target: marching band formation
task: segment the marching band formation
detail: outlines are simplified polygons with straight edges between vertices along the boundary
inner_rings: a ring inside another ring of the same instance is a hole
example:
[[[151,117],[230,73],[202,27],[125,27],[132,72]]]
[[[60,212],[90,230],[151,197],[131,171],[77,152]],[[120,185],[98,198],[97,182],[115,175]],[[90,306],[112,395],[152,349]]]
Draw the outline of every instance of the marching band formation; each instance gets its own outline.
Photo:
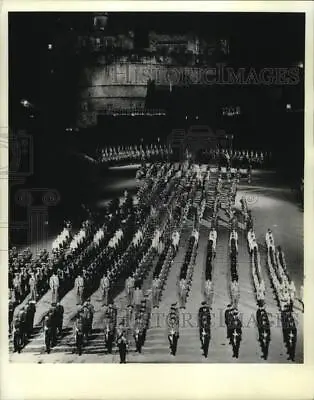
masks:
[[[170,146],[158,144],[145,145],[110,146],[97,150],[97,159],[99,164],[112,165],[121,162],[131,163],[144,161],[153,163],[158,162],[173,161],[173,150]],[[232,167],[236,169],[243,168],[262,168],[271,164],[272,154],[265,152],[253,150],[248,150],[220,149],[216,149],[204,150],[203,153],[204,162],[217,164],[219,165]]]
[[[34,256],[29,249],[19,252],[13,246],[9,255],[9,327],[15,352],[21,352],[33,335],[36,304],[47,292],[51,299],[51,307],[40,322],[44,336],[45,349],[48,354],[62,338],[63,332],[64,309],[60,301],[71,289],[75,291],[77,310],[74,318],[73,335],[76,351],[80,356],[92,333],[95,310],[90,297],[98,288],[101,295],[104,345],[110,355],[117,345],[121,363],[125,363],[130,342],[134,342],[136,352],[142,353],[153,310],[160,306],[168,276],[180,247],[181,232],[188,221],[192,222],[191,232],[186,246],[184,259],[178,275],[176,292],[166,320],[170,354],[176,355],[180,334],[180,315],[186,306],[191,287],[198,249],[200,224],[205,220],[209,223],[204,280],[202,292],[203,300],[198,311],[199,336],[204,357],[208,356],[211,337],[211,323],[214,292],[213,271],[219,234],[219,214],[222,210],[227,217],[229,226],[229,237],[228,250],[230,263],[229,272],[229,290],[230,304],[226,305],[225,314],[226,335],[232,348],[234,358],[238,358],[243,333],[241,315],[239,311],[240,292],[238,256],[239,217],[235,216],[235,201],[240,174],[237,169],[199,165],[186,162],[181,164],[161,161],[150,164],[143,163],[137,174],[139,188],[134,198],[125,190],[123,198],[113,200],[106,208],[101,216],[83,221],[79,230],[75,233],[70,222],[66,222],[62,231],[53,243],[51,253],[44,249]],[[267,269],[277,298],[282,320],[283,336],[290,359],[294,360],[297,335],[296,324],[293,317],[293,310],[296,288],[288,273],[284,254],[279,245],[276,249],[272,232],[268,230],[265,237],[267,252]],[[250,266],[257,305],[256,315],[258,334],[263,359],[267,359],[271,333],[265,300],[265,287],[260,256],[251,213],[248,209],[246,199],[241,198],[241,218],[244,223],[250,257]],[[135,157],[149,156],[168,157],[167,148],[161,146],[153,148],[134,148],[130,146],[116,149],[108,148],[102,151],[102,162],[116,161],[118,157]],[[235,152],[231,153],[233,161],[241,157],[255,158],[259,162],[265,158],[263,154]],[[121,291],[125,293],[126,304],[119,307],[114,300]]]

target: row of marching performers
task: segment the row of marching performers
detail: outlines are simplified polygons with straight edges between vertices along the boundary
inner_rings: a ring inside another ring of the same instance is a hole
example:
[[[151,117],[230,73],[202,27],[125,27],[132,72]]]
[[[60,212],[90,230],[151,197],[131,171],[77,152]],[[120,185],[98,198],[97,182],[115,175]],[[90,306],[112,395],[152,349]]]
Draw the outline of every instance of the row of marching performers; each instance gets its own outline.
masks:
[[[160,161],[164,161],[168,159],[171,153],[171,149],[167,146],[163,145],[152,144],[150,145],[112,146],[104,147],[100,152],[99,161],[100,163],[117,162],[123,161],[130,162],[134,162],[144,160],[148,160],[152,162]]]
[[[297,335],[297,328],[292,314],[295,295],[295,286],[293,281],[287,278],[287,275],[282,265],[285,264],[283,252],[280,247],[275,251],[274,239],[270,228],[266,234],[265,240],[267,248],[267,263],[269,272],[281,315],[283,333],[284,341],[286,345],[289,359],[294,360]],[[271,338],[270,335],[270,325],[265,303],[265,283],[262,276],[259,251],[254,230],[250,229],[248,233],[248,245],[251,256],[253,282],[254,284],[258,308],[257,315],[257,319],[259,334],[259,339],[264,358],[266,359],[268,355],[268,349]]]
[[[231,304],[228,305],[225,314],[225,322],[227,329],[227,339],[229,339],[229,343],[232,347],[233,353],[233,357],[238,358],[239,354],[240,345],[242,338],[242,323],[239,317],[238,304],[239,304],[240,294],[238,268],[238,233],[235,227],[232,227],[229,238],[230,273],[231,278],[230,287],[230,292]]]
[[[35,302],[45,294],[49,288],[52,289],[53,283],[52,276],[56,266],[60,264],[63,255],[72,238],[71,233],[71,226],[67,222],[62,231],[55,240],[51,253],[46,249],[41,249],[35,256],[28,247],[22,251],[18,251],[14,246],[9,251],[9,264],[8,273],[9,295],[9,309],[12,310],[26,299],[29,301]]]
[[[167,325],[170,354],[174,356],[176,355],[177,347],[180,334],[179,333],[179,324],[180,320],[179,309],[185,309],[188,295],[191,288],[191,285],[197,252],[199,239],[198,221],[196,221],[194,228],[189,239],[183,263],[180,270],[178,286],[178,290],[179,308],[176,302],[172,304],[169,312],[167,316]],[[203,351],[203,355],[207,357],[210,338],[210,308],[207,304],[205,308],[206,301],[204,301],[199,311],[198,318],[200,333],[201,346]]]
[[[211,222],[211,227],[209,233],[206,253],[205,276],[205,280],[203,290],[203,299],[198,314],[199,331],[200,339],[204,357],[208,357],[208,352],[211,335],[211,310],[214,292],[212,275],[214,259],[216,255],[217,235],[217,218],[220,192],[222,184],[220,175],[215,176],[213,180],[210,177],[210,172],[208,169],[204,179],[204,187],[209,191],[207,195],[206,204],[207,208],[209,207],[211,214],[210,220]],[[229,193],[230,201],[232,201],[233,193]],[[202,207],[202,213],[203,215],[206,207]]]
[[[247,237],[249,253],[251,257],[251,268],[253,281],[258,309],[257,308],[256,319],[259,335],[258,337],[262,353],[262,358],[266,360],[268,356],[269,345],[271,340],[271,333],[270,324],[266,308],[265,299],[265,283],[262,275],[260,259],[260,255],[256,238],[255,233],[252,227],[248,231]]]
[[[172,218],[171,240],[164,239],[165,245],[154,270],[154,277],[152,287],[152,304],[154,308],[158,308],[164,286],[172,263],[178,251],[182,229],[187,219],[187,217],[193,197],[193,191],[191,188],[186,203],[183,195],[180,197],[178,204],[173,213]]]
[[[275,243],[272,231],[269,228],[265,236],[265,240],[267,248],[267,264],[271,282],[273,287],[281,314],[281,320],[284,340],[287,350],[289,358],[294,362],[297,337],[297,328],[295,320],[293,316],[293,310],[295,299],[296,290],[294,282],[289,275],[286,266],[284,254],[280,246],[275,249]]]
[[[247,201],[245,197],[243,195],[241,199],[240,199],[242,215],[243,215],[244,223],[246,231],[251,231],[249,230],[253,229],[253,219],[252,215],[251,210],[248,209]]]
[[[217,232],[214,226],[210,230],[208,238],[205,272],[204,292],[203,293],[204,300],[201,304],[198,315],[199,329],[200,339],[204,357],[206,358],[208,355],[209,344],[211,336],[211,313],[213,297],[214,293],[212,280],[212,276],[213,262],[216,254]]]
[[[195,187],[201,189],[196,195],[191,210],[194,210],[194,227],[188,242],[188,246],[182,267],[181,267],[178,285],[178,292],[179,306],[181,309],[185,309],[187,299],[191,286],[192,279],[198,246],[199,238],[199,229],[200,223],[204,215],[206,204],[206,190],[205,186],[209,179],[209,170],[201,170],[198,165],[192,164],[193,171],[196,173],[196,180],[194,181]]]
[[[270,152],[266,152],[253,150],[247,150],[241,149],[243,150],[229,149],[212,149],[208,150],[204,150],[204,154],[212,160],[216,160],[217,161],[221,160],[225,160],[235,166],[238,165],[238,167],[242,163],[249,164],[255,167],[260,168],[264,165],[269,163],[271,159],[272,155]]]
[[[267,259],[270,270],[271,280],[276,290],[278,302],[281,310],[289,308],[293,309],[294,301],[295,301],[296,289],[294,282],[289,275],[287,269],[284,254],[280,246],[276,248],[272,231],[268,228],[265,238],[268,253],[268,257]]]
[[[210,336],[210,313],[214,291],[212,279],[212,272],[214,259],[216,255],[217,235],[217,218],[219,198],[222,188],[221,178],[218,177],[215,193],[215,201],[213,198],[210,204],[213,204],[213,213],[211,219],[211,228],[209,233],[207,249],[205,274],[204,295],[204,301],[199,311],[200,335],[204,357],[207,357],[208,351],[208,347]],[[239,291],[237,265],[238,241],[238,235],[236,229],[236,224],[231,224],[231,230],[229,240],[229,251],[231,263],[231,272],[230,293],[232,304],[229,304],[225,312],[225,321],[227,329],[227,337],[232,345],[234,357],[238,357],[239,348],[242,334],[242,327],[241,322],[238,316],[238,310],[237,310],[240,292]],[[234,180],[227,191],[227,195],[230,211],[235,199],[236,191],[236,184]]]
[[[183,263],[181,267],[180,272],[177,290],[178,290],[179,308],[184,309],[186,305],[187,297],[190,291],[195,261],[198,246],[199,234],[199,221],[202,217],[201,205],[199,205],[199,209],[197,213],[195,213],[199,219],[195,220],[195,224],[188,242],[188,244]],[[153,306],[158,307],[158,290],[159,283],[163,277],[164,268],[169,271],[169,264],[174,258],[178,250],[181,230],[186,221],[191,204],[192,206],[195,193],[195,186],[197,182],[195,171],[192,176],[191,185],[187,185],[189,192],[188,203],[180,205],[183,209],[182,218],[179,224],[172,234],[172,243],[170,249],[164,255],[164,262],[163,266],[158,267],[158,263],[154,272],[155,276],[152,293],[153,297]],[[175,303],[171,308],[167,318],[168,328],[168,336],[170,351],[172,355],[176,354],[178,338],[179,338],[179,311]],[[156,275],[160,270],[159,276]]]

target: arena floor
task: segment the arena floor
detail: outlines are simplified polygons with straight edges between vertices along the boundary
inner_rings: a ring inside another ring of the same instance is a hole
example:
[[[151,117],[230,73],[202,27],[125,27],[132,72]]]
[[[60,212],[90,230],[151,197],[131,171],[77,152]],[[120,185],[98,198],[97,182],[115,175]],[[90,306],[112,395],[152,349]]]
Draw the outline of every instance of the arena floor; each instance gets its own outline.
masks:
[[[213,273],[214,288],[212,334],[209,350],[208,358],[204,358],[201,353],[196,317],[202,298],[202,286],[205,263],[206,248],[209,229],[204,223],[200,230],[200,238],[192,284],[186,308],[181,315],[180,336],[176,357],[169,355],[165,318],[171,303],[176,300],[176,289],[177,275],[185,253],[185,246],[193,227],[189,222],[184,227],[181,238],[179,251],[170,270],[159,309],[153,313],[142,354],[136,354],[132,340],[126,362],[133,363],[289,363],[283,340],[279,310],[276,303],[267,272],[264,239],[267,228],[271,228],[274,234],[275,244],[281,246],[285,254],[288,270],[296,285],[298,298],[300,287],[303,283],[303,213],[295,199],[295,195],[289,188],[281,186],[276,172],[266,171],[254,171],[251,185],[239,184],[235,205],[240,208],[240,198],[244,195],[247,199],[248,207],[252,210],[255,230],[261,254],[262,271],[266,286],[266,309],[272,314],[271,339],[269,350],[269,356],[266,361],[262,359],[257,336],[258,332],[255,323],[256,304],[251,275],[250,261],[244,232],[239,232],[239,275],[240,293],[239,311],[243,316],[243,335],[238,359],[232,358],[232,350],[226,339],[226,330],[224,324],[224,311],[229,301],[228,282],[229,265],[228,256],[228,235],[223,215],[218,231],[217,252]],[[44,354],[43,334],[37,331],[20,354],[12,353],[11,343],[9,358],[12,363],[119,363],[118,350],[111,355],[106,355],[102,332],[103,309],[101,305],[99,290],[92,295],[91,300],[95,308],[94,331],[81,356],[74,354],[74,340],[72,332],[73,323],[71,319],[76,312],[75,297],[73,290],[60,301],[64,307],[64,336],[50,354]],[[295,363],[303,363],[303,313],[296,303],[296,312],[298,334]],[[35,318],[35,326],[48,309],[51,294],[49,292],[38,302]],[[124,293],[120,293],[114,301],[122,314],[126,301]],[[152,272],[144,282],[144,289],[149,289],[152,281]]]

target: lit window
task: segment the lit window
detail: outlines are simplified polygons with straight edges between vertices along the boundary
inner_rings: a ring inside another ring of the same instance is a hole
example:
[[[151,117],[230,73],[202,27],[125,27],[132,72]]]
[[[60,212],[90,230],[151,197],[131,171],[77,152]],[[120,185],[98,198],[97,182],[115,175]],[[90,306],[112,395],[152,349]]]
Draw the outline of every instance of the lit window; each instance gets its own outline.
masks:
[[[23,99],[22,101],[21,99],[21,104],[25,107],[29,107],[30,105],[30,104],[27,100]]]
[[[53,47],[52,44],[48,44],[48,50],[52,50]]]

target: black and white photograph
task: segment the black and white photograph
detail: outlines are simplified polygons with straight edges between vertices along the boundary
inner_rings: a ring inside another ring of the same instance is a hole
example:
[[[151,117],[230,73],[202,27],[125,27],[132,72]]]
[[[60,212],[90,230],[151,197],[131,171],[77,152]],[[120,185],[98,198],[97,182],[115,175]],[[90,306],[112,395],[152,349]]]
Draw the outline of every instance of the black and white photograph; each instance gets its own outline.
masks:
[[[107,11],[100,12],[12,11],[8,13],[9,232],[8,243],[8,342],[10,363],[184,364],[304,364],[304,216],[305,70],[306,66],[305,45],[306,14],[302,12],[243,12]]]

